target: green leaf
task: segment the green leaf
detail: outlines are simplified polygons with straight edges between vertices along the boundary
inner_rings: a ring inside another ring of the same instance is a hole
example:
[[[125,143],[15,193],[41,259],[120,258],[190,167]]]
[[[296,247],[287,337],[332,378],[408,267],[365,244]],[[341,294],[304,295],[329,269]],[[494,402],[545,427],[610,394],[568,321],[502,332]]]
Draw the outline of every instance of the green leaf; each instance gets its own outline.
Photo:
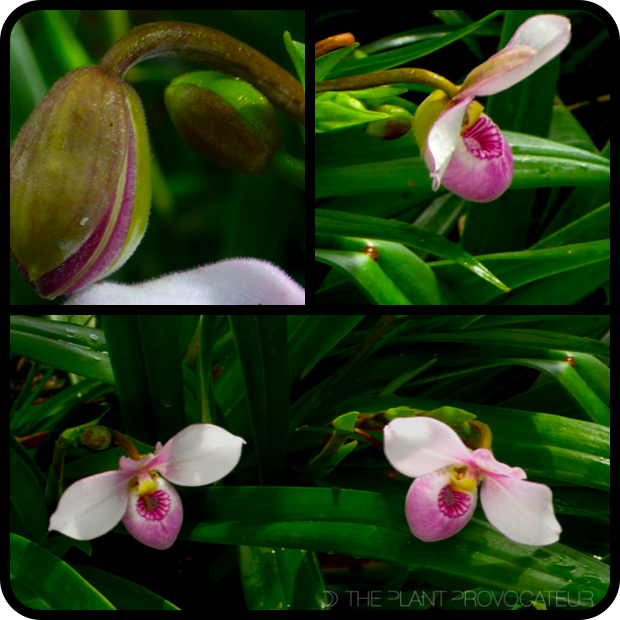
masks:
[[[67,610],[112,610],[116,608],[65,562],[35,543],[15,534],[10,533],[10,569],[12,590],[21,603],[34,609]]]
[[[51,322],[47,320],[11,315],[10,320],[10,334],[11,350],[13,354],[37,360],[55,367],[113,384],[114,380],[108,354],[105,338],[102,330],[78,326],[74,324]]]
[[[10,447],[10,517],[11,531],[18,533],[33,540],[37,540],[47,532],[48,514],[44,498],[40,471],[37,476],[32,470],[32,465],[26,462],[29,458],[23,449],[14,449]]]
[[[329,602],[323,576],[315,553],[305,550],[248,546],[239,546],[240,570],[247,610],[320,610],[327,609]]]
[[[288,53],[292,60],[301,82],[305,91],[305,44],[294,41],[287,30],[284,34],[284,42]]]
[[[429,251],[453,260],[474,273],[489,283],[504,291],[510,290],[484,266],[481,262],[444,237],[431,231],[413,226],[404,222],[392,221],[355,214],[322,209],[315,209],[315,230],[317,234],[327,233],[357,236],[387,240],[401,243],[423,251]]]
[[[322,292],[349,280],[353,281],[367,297],[376,304],[395,305],[399,303],[421,305],[441,305],[448,302],[449,291],[441,290],[432,268],[410,249],[401,244],[382,240],[357,238],[330,234],[316,234],[316,245],[322,248],[315,251],[315,259],[330,265],[339,270],[329,273],[318,292]],[[366,254],[370,250],[373,254]]]
[[[138,315],[137,320],[146,375],[155,421],[157,440],[164,443],[187,426],[185,418],[183,372],[176,316],[172,315]]]
[[[544,547],[529,547],[512,542],[484,521],[474,519],[460,532],[449,539],[433,543],[422,543],[411,534],[404,515],[404,497],[388,493],[376,493],[332,488],[314,489],[302,488],[241,487],[237,488],[210,488],[202,510],[202,522],[184,523],[180,537],[194,541],[263,546],[276,546],[346,554],[361,558],[374,558],[414,571],[420,571],[424,582],[441,584],[443,579],[456,577],[463,588],[479,586],[523,592],[551,592],[559,604],[570,603],[577,606],[588,607],[602,600],[609,586],[609,567],[588,555],[571,549],[559,543]],[[592,599],[578,595],[581,589],[591,593]]]
[[[250,426],[252,431],[257,459],[259,480],[263,483],[267,472],[281,467],[287,449],[289,413],[289,399],[287,381],[287,351],[286,318],[281,315],[228,315],[233,333],[241,367],[250,419]]]
[[[315,101],[316,112],[315,117],[315,133],[321,133],[345,129],[352,126],[364,124],[376,120],[388,118],[388,114],[369,110],[356,98],[341,92],[336,93],[329,92],[316,96]]]
[[[333,426],[335,430],[346,432],[353,432],[358,416],[358,412],[351,412],[340,416],[333,421]]]
[[[476,31],[481,26],[504,12],[502,9],[491,13],[480,20],[469,24],[463,28],[452,33],[413,45],[407,46],[403,49],[399,49],[361,58],[349,59],[336,67],[330,74],[329,79],[374,72],[398,66],[415,59],[420,58],[440,49]]]
[[[143,610],[147,611],[164,610],[180,610],[180,608],[172,604],[162,597],[136,583],[117,576],[108,572],[74,562],[68,564],[81,575],[92,586],[112,603],[117,610]]]
[[[315,177],[317,198],[358,195],[374,192],[410,192],[413,187],[424,189],[431,187],[431,180],[426,166],[422,158],[418,156],[418,149],[404,137],[400,146],[393,146],[389,154],[383,149],[383,160],[372,159],[372,149],[364,149],[360,158],[359,143],[369,142],[360,135],[348,133],[337,137],[341,144],[348,151],[355,154],[355,163],[350,163],[346,156],[336,165],[327,165],[317,156]],[[527,188],[592,185],[598,183],[610,183],[610,160],[590,152],[540,138],[505,131],[507,139],[514,148],[515,172],[511,188]],[[329,145],[323,145],[321,149],[328,149]],[[403,150],[408,145],[409,153]]]

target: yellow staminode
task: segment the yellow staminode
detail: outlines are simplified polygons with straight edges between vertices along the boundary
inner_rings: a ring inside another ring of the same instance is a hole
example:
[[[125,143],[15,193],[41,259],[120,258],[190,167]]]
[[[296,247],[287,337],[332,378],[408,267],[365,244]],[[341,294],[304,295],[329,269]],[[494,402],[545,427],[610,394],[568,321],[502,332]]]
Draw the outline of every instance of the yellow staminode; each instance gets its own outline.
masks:
[[[449,483],[450,488],[454,491],[461,492],[470,493],[476,489],[477,483],[473,478],[467,476],[466,468],[454,468],[452,477]]]
[[[156,482],[149,478],[148,480],[142,481],[139,488],[137,492],[139,496],[150,495],[154,493],[157,490],[158,486]]]
[[[483,105],[476,101],[472,101],[472,102],[468,107],[467,113],[464,117],[463,122],[462,131],[472,126],[477,122],[481,115],[484,109]]]

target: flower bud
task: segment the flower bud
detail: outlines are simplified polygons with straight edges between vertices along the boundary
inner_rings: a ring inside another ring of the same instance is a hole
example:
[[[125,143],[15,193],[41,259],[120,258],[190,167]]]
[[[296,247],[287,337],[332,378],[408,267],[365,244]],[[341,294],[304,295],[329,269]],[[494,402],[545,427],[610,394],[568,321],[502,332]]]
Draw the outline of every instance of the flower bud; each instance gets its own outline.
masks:
[[[16,138],[10,154],[10,245],[13,256],[20,270],[31,286],[43,297],[51,299],[75,291],[104,277],[116,270],[131,256],[145,232],[150,206],[150,167],[147,131],[141,104],[135,91],[119,79],[96,67],[82,67],[60,79],[37,106]]]
[[[105,450],[111,445],[112,437],[110,430],[106,427],[97,425],[93,425],[86,428],[81,435],[80,439],[83,444],[94,450]]]
[[[264,174],[269,168],[275,154],[283,145],[282,133],[275,111],[267,98],[247,82],[215,71],[186,74],[175,79],[165,91],[166,106],[179,134],[190,147],[209,161],[227,170],[244,175],[257,176]]]
[[[384,104],[372,109],[375,111],[390,114],[390,117],[384,120],[374,121],[368,124],[365,131],[368,135],[377,139],[386,140],[391,140],[399,138],[407,134],[412,128],[412,116],[406,109],[394,105]]]

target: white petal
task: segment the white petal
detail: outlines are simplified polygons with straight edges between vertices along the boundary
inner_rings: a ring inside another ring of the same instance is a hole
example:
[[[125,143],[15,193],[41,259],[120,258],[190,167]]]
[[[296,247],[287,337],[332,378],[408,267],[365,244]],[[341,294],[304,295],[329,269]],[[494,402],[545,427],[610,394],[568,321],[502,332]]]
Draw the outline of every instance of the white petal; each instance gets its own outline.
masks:
[[[305,305],[305,291],[283,271],[271,263],[254,259],[232,259],[204,266],[190,271],[172,274],[140,284],[133,285],[117,284],[110,282],[99,282],[71,295],[64,305],[218,305],[222,304],[241,305]]]
[[[163,447],[161,451],[150,464],[150,468],[157,470],[171,482],[184,486],[197,486],[209,484],[225,477],[237,464],[240,458],[242,446],[246,441],[213,424],[195,424],[189,426],[170,439]]]
[[[525,45],[534,49],[538,54],[532,64],[532,72],[559,54],[568,46],[571,36],[571,24],[569,19],[560,15],[546,14],[532,17],[525,21],[517,30],[507,46],[520,45]]]
[[[545,545],[557,542],[561,529],[553,510],[551,489],[545,485],[499,474],[484,472],[485,476],[480,491],[482,507],[490,523],[506,536],[516,542],[529,545]]]
[[[469,451],[454,430],[444,423],[434,419],[419,416],[410,418],[396,418],[384,428],[384,447],[386,456],[391,465],[399,472],[410,477],[424,476],[450,465],[474,464]]]
[[[126,511],[128,498],[127,484],[132,475],[122,471],[111,471],[84,478],[74,483],[63,493],[56,511],[51,515],[49,530],[55,530],[72,538],[80,540],[88,540],[101,536],[113,528],[121,519]]]
[[[424,152],[424,158],[433,180],[433,190],[437,190],[460,140],[463,118],[471,99],[464,99],[445,111],[432,126],[428,134],[426,148]]]

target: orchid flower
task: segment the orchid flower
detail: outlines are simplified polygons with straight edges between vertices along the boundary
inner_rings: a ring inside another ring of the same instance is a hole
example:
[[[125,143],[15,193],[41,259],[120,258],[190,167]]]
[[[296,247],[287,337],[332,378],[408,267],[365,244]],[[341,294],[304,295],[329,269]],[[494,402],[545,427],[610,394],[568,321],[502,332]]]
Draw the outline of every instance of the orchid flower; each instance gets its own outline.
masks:
[[[426,543],[445,539],[460,531],[471,518],[477,503],[478,487],[480,482],[482,507],[490,523],[511,540],[528,545],[546,545],[558,541],[561,528],[554,515],[551,490],[544,484],[527,481],[525,472],[520,467],[511,467],[496,460],[489,449],[480,448],[472,452],[463,443],[455,431],[441,421],[425,417],[395,418],[384,430],[385,453],[390,464],[399,472],[415,479],[408,492],[405,504],[405,512],[412,534]]]
[[[141,284],[129,285],[110,282],[101,282],[93,284],[71,295],[64,305],[223,305],[305,305],[305,290],[284,272],[271,263],[254,259],[230,259],[184,272],[171,274]]]
[[[118,524],[121,519],[131,535],[145,545],[161,550],[169,548],[176,541],[183,519],[183,511],[180,498],[172,483],[184,486],[200,486],[210,484],[225,477],[238,464],[244,440],[215,425],[209,424],[193,424],[178,433],[163,446],[158,442],[154,453],[135,459],[120,457],[120,470],[100,473],[75,482],[62,495],[57,509],[50,518],[49,530],[55,530],[77,540],[88,540],[102,536]]]
[[[566,17],[551,14],[534,16],[523,23],[517,30],[507,46],[472,71],[451,98],[441,90],[434,91],[418,108],[415,118],[415,136],[431,176],[433,190],[437,190],[441,184],[454,193],[468,200],[484,202],[496,199],[510,186],[513,175],[513,158],[509,144],[498,128],[488,116],[482,113],[483,106],[474,101],[475,97],[496,94],[509,88],[527,77],[563,51],[570,41],[570,22]]]

